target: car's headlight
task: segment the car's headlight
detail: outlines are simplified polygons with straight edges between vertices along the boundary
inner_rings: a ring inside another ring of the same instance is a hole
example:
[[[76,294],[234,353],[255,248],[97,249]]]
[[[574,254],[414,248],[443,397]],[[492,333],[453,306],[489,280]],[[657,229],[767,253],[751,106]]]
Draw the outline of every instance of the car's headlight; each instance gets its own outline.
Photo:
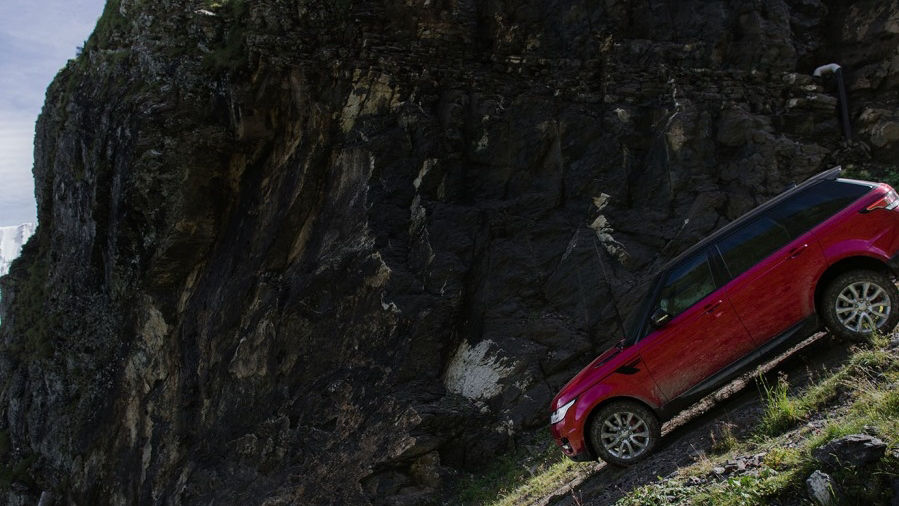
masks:
[[[577,399],[573,399],[553,412],[551,416],[551,424],[555,424],[563,420],[566,415],[567,411],[573,406]]]

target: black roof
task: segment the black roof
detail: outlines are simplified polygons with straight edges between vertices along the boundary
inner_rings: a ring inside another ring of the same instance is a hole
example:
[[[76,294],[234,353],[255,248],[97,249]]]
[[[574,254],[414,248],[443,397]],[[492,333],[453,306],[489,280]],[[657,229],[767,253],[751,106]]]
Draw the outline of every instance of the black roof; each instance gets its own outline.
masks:
[[[686,250],[670,261],[665,263],[663,267],[656,272],[657,274],[665,271],[688,256],[708,246],[719,238],[750,220],[760,215],[772,207],[798,192],[821,181],[837,179],[842,170],[841,166],[837,166],[826,171],[814,175],[801,183],[790,188],[744,214],[711,234]]]

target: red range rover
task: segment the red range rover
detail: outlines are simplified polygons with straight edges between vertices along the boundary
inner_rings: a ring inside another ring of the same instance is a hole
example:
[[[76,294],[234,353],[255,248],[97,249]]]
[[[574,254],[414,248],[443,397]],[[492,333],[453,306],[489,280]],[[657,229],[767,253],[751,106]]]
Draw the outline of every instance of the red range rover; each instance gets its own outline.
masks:
[[[614,464],[628,465],[647,457],[659,439],[661,422],[777,351],[811,333],[823,323],[836,335],[857,340],[876,330],[891,331],[899,316],[899,294],[892,278],[899,272],[899,195],[887,184],[838,178],[839,167],[813,177],[742,216],[674,259],[646,284],[645,295],[625,325],[625,336],[615,347],[603,353],[570,381],[552,400],[551,432],[566,455],[579,460],[600,458]]]

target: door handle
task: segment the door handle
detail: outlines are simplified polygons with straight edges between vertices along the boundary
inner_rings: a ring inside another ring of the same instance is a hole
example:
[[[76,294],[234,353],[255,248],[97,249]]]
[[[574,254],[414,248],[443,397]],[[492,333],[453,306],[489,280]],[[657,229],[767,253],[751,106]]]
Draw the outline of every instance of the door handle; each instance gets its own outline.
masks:
[[[706,315],[707,314],[711,314],[716,311],[723,302],[723,300],[718,300],[716,301],[708,304],[703,308]]]
[[[807,243],[790,250],[789,255],[790,259],[795,258],[802,254],[808,247]]]

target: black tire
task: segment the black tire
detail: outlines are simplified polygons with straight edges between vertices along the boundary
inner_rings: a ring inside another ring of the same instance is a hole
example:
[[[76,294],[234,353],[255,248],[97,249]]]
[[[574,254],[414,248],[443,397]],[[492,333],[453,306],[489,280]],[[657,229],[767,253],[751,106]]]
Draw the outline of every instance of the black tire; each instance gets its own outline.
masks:
[[[889,276],[877,271],[867,270],[852,270],[839,275],[827,285],[821,298],[819,312],[826,326],[837,336],[854,341],[861,341],[867,339],[875,329],[883,333],[889,333],[896,325],[899,318],[899,291]]]
[[[596,455],[610,464],[621,466],[629,466],[644,459],[651,454],[660,437],[660,425],[654,413],[645,406],[637,402],[621,400],[612,402],[604,406],[593,416],[590,426],[590,439]]]

